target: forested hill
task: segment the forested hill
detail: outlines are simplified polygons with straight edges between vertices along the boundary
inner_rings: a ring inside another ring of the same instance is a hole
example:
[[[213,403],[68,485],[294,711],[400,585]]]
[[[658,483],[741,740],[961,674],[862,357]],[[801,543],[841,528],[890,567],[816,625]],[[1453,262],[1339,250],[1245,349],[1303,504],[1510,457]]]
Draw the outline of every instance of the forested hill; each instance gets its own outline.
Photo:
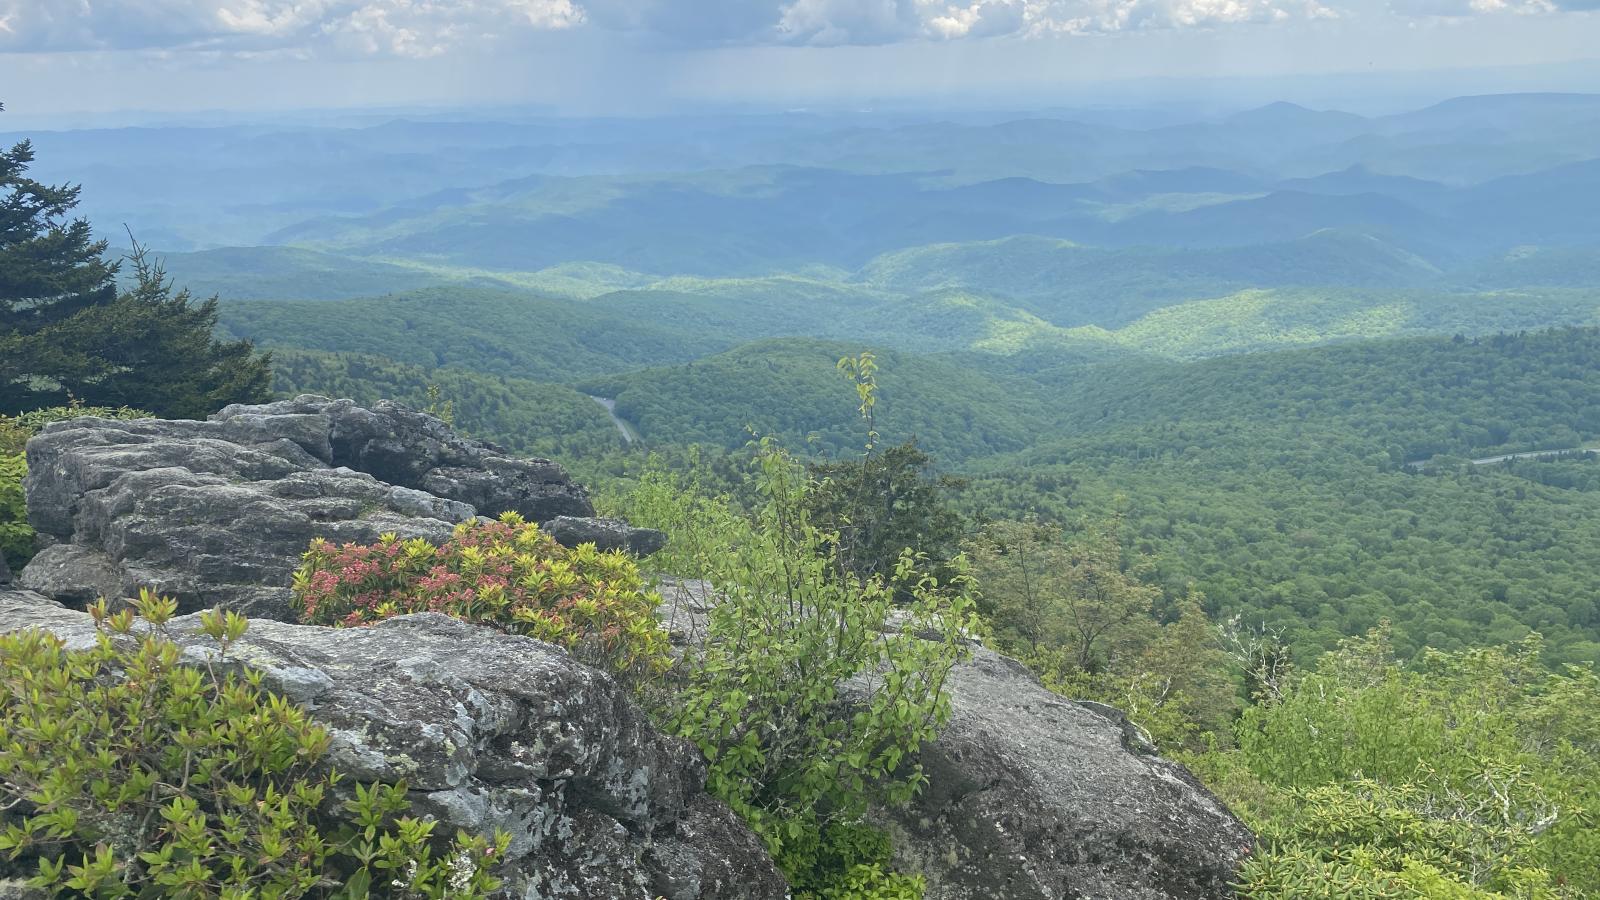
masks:
[[[881,427],[891,437],[917,436],[926,448],[953,464],[1026,448],[1048,448],[1054,440],[1098,436],[1109,453],[1129,428],[1144,436],[1127,448],[1136,457],[1164,456],[1185,449],[1153,434],[1178,426],[1318,432],[1329,440],[1328,452],[1357,440],[1375,463],[1395,465],[1440,454],[1482,456],[1504,451],[1570,447],[1600,432],[1600,329],[1561,329],[1537,333],[1473,338],[1392,339],[1216,358],[1192,362],[1062,360],[1055,352],[1004,354],[972,352],[937,354],[883,352]],[[684,364],[583,381],[583,391],[616,398],[618,413],[656,443],[701,442],[736,448],[748,439],[749,427],[801,442],[815,435],[819,450],[849,449],[860,442],[850,406],[842,402],[835,360],[861,347],[853,343],[789,339],[763,341]]]
[[[1444,461],[1426,474],[1403,463],[1440,454],[1460,459],[1505,450],[1572,446],[1600,435],[1600,329],[1560,329],[1479,339],[1431,338],[1373,341],[1178,363],[1120,362],[1033,366],[1026,355],[883,353],[877,423],[890,440],[915,435],[944,468],[970,476],[959,503],[977,522],[1036,514],[1068,524],[1121,508],[1137,549],[1154,555],[1157,578],[1172,598],[1195,585],[1212,613],[1280,627],[1303,659],[1389,618],[1405,652],[1514,640],[1537,628],[1551,644],[1553,660],[1592,659],[1600,643],[1600,462],[1578,459],[1478,468]],[[863,431],[834,361],[856,344],[790,341],[764,341],[688,364],[583,382],[583,390],[618,397],[618,409],[654,447],[687,440],[738,448],[755,428],[817,455],[848,454],[860,446]]]
[[[1295,350],[1224,357],[1187,364],[1068,366],[1033,375],[1051,392],[1062,416],[1061,432],[1075,435],[1136,425],[1222,422],[1345,434],[1373,443],[1395,464],[1440,454],[1483,456],[1504,451],[1571,447],[1600,433],[1600,329],[1583,328],[1472,338],[1427,338],[1369,341]]]
[[[835,366],[840,358],[863,350],[857,343],[773,338],[679,366],[653,369],[581,382],[582,391],[617,399],[616,413],[634,424],[646,441],[661,443],[705,443],[731,448],[745,444],[753,433],[774,435],[805,452],[826,456],[855,451],[866,441],[865,429],[849,400],[847,386]],[[951,463],[1024,448],[1052,430],[1055,414],[1045,392],[1022,378],[980,372],[948,358],[879,350],[881,397],[876,414],[886,440],[918,438],[924,449]]]
[[[964,503],[979,518],[1009,518],[1027,510],[1068,523],[1112,506],[1123,510],[1138,548],[1155,555],[1160,579],[1174,596],[1194,584],[1217,614],[1279,627],[1306,656],[1389,619],[1405,652],[1510,641],[1537,629],[1551,643],[1555,660],[1587,660],[1600,649],[1600,464],[1588,457],[1474,468],[1463,459],[1509,448],[1572,447],[1600,434],[1600,332],[1588,328],[1488,338],[1385,341],[1220,359],[1139,371],[1113,366],[1051,372],[1062,405],[1061,434],[1023,452],[978,461]],[[1402,463],[1437,453],[1451,456],[1424,474]]]
[[[463,431],[489,436],[518,454],[577,459],[621,450],[620,435],[601,407],[570,386],[451,368],[422,368],[373,355],[280,349],[273,352],[274,387],[281,396],[315,393],[352,399],[367,406],[385,398],[442,415]]]

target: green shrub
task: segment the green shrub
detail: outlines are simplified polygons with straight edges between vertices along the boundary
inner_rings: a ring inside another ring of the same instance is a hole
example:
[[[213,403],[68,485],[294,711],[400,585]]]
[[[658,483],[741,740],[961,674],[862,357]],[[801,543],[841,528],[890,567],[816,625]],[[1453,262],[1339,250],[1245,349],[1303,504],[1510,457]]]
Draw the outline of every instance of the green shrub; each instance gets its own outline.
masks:
[[[1537,634],[1515,645],[1450,653],[1427,651],[1413,668],[1396,663],[1386,627],[1328,654],[1313,671],[1288,678],[1278,695],[1265,695],[1238,722],[1239,752],[1199,757],[1200,773],[1260,835],[1262,852],[1243,872],[1248,897],[1350,896],[1572,898],[1600,896],[1600,837],[1593,825],[1600,816],[1600,675],[1591,667],[1571,667],[1557,674],[1545,667]],[[1336,886],[1347,893],[1306,893],[1318,884]]]
[[[809,865],[804,871],[796,873],[793,886],[798,900],[922,900],[926,884],[920,876],[910,876],[890,870],[891,845],[887,835],[880,830],[857,822],[832,822],[814,832],[816,844],[797,854],[795,846],[790,848],[789,859],[807,858]]]
[[[25,458],[21,453],[0,453],[0,553],[11,567],[20,568],[32,554],[34,539],[34,531],[28,523],[22,481],[27,471]]]
[[[913,758],[921,743],[932,738],[949,715],[943,680],[964,651],[964,638],[975,623],[964,574],[944,585],[919,572],[920,558],[905,550],[887,576],[859,580],[834,558],[838,537],[811,524],[806,495],[813,486],[801,467],[769,441],[761,444],[757,482],[766,504],[751,518],[742,517],[723,501],[698,495],[689,485],[662,471],[647,472],[619,506],[636,523],[669,531],[670,543],[653,558],[674,575],[706,579],[721,595],[711,611],[703,648],[683,666],[679,692],[663,715],[669,729],[696,742],[710,763],[708,789],[736,809],[763,839],[798,891],[822,897],[916,897],[909,880],[882,872],[881,859],[840,865],[839,828],[857,825],[869,801],[904,801],[926,780]],[[880,893],[839,893],[850,880],[878,885]],[[852,704],[845,685],[853,684],[863,701]]]
[[[1281,802],[1297,811],[1286,823],[1266,826],[1258,836],[1267,851],[1246,862],[1241,871],[1240,895],[1249,898],[1391,898],[1402,897],[1458,900],[1551,900],[1563,896],[1547,871],[1511,862],[1524,857],[1532,839],[1523,829],[1470,815],[1429,815],[1437,800],[1415,786],[1389,787],[1365,779],[1349,785],[1331,785],[1285,793]]]
[[[457,526],[450,540],[439,548],[424,540],[402,541],[391,533],[372,546],[314,541],[292,583],[305,623],[354,626],[373,623],[396,615],[431,611],[564,645],[581,659],[632,677],[660,673],[670,662],[666,637],[654,615],[660,598],[644,590],[635,564],[624,552],[599,552],[591,543],[569,550],[513,512],[493,521],[472,519]]]
[[[204,669],[185,666],[166,626],[177,604],[144,592],[135,604],[147,627],[139,626],[131,609],[110,614],[103,600],[91,610],[100,631],[93,649],[71,652],[55,637],[35,630],[0,637],[0,811],[0,857],[34,872],[31,883],[55,896],[221,898],[378,897],[477,898],[498,886],[487,870],[509,841],[460,835],[440,853],[433,822],[402,816],[408,807],[405,785],[359,784],[342,804],[335,793],[341,778],[319,766],[331,738],[302,709],[263,690],[258,671],[229,672],[228,649],[247,629],[244,618],[216,611],[202,615],[202,631],[218,642],[220,653]]]

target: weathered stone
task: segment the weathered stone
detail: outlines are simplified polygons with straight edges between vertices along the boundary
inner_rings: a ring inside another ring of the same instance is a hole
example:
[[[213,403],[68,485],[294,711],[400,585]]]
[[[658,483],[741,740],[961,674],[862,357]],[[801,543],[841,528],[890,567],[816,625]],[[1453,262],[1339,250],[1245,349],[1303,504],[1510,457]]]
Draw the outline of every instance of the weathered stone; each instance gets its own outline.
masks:
[[[22,587],[80,607],[101,597],[123,597],[123,571],[116,561],[97,549],[73,544],[56,544],[37,553],[25,568],[20,581]]]
[[[436,418],[385,401],[368,410],[347,401],[304,396],[259,406],[229,406],[206,422],[85,418],[49,425],[28,444],[30,474],[25,481],[30,520],[49,546],[23,573],[26,586],[64,602],[81,605],[103,595],[116,599],[145,586],[176,597],[183,612],[221,603],[257,616],[289,619],[291,574],[311,538],[370,543],[386,532],[442,542],[454,524],[473,515],[517,511],[533,521],[592,514],[586,493],[550,460],[514,460],[492,445],[462,438]]]
[[[546,459],[518,459],[495,444],[463,438],[437,417],[388,401],[380,401],[368,410],[351,402],[304,395],[291,400],[261,405],[231,405],[210,418],[244,443],[289,439],[331,466],[363,471],[386,483],[419,490],[470,505],[486,517],[512,510],[535,522],[562,515],[587,516],[594,513],[585,490],[572,482],[560,466]]]
[[[929,780],[922,792],[903,808],[874,810],[873,821],[891,833],[896,868],[925,876],[928,900],[964,900],[979,897],[1001,900],[1207,900],[1233,897],[1230,881],[1254,842],[1251,833],[1181,766],[1155,755],[1115,708],[1077,703],[1049,691],[1021,663],[975,645],[969,659],[954,667],[945,684],[952,706],[951,722],[917,757]],[[679,648],[701,642],[717,594],[703,581],[671,581],[660,586],[664,602],[657,613]]]
[[[1081,897],[1138,900],[1229,898],[1237,867],[1253,846],[1253,835],[1182,767],[1151,753],[1148,745],[1130,738],[1124,720],[1050,693],[1021,663],[978,647],[970,660],[956,667],[947,682],[953,713],[949,726],[919,754],[929,785],[907,807],[877,813],[894,838],[896,865],[927,877],[927,900],[950,900],[979,896],[1001,900],[1062,900]]]
[[[622,550],[639,557],[648,556],[664,547],[668,536],[659,530],[633,527],[622,520],[607,518],[561,516],[540,524],[540,528],[551,535],[564,546],[575,547],[585,543],[593,543],[602,551]]]
[[[408,781],[415,812],[440,819],[439,832],[506,830],[513,837],[504,868],[506,897],[705,900],[783,898],[788,888],[754,835],[722,804],[704,793],[705,763],[690,743],[661,735],[611,676],[577,663],[561,649],[526,637],[506,635],[432,613],[396,618],[365,629],[337,629],[255,620],[229,657],[263,672],[265,686],[305,704],[333,738],[326,763],[355,781]],[[0,590],[0,631],[42,627],[80,648],[95,635],[88,616],[30,592]],[[196,633],[193,616],[171,623],[187,660],[215,659],[216,644]]]
[[[0,554],[0,585],[10,584],[13,579],[13,575],[3,554]]]

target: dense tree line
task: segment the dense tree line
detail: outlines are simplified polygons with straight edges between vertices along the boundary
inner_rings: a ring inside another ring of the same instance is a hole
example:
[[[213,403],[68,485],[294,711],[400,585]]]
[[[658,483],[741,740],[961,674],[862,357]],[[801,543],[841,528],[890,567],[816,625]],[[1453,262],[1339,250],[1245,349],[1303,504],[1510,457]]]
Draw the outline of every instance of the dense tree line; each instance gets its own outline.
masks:
[[[1600,433],[1600,333],[1579,329],[1478,340],[1433,339],[1375,343],[1217,360],[1151,372],[1084,370],[1075,382],[1058,372],[1067,408],[1062,429],[1080,432],[1021,454],[975,463],[963,504],[978,518],[1010,518],[1029,512],[1069,523],[1122,503],[1131,539],[1154,559],[1155,576],[1173,596],[1197,585],[1213,614],[1242,616],[1284,628],[1303,659],[1390,618],[1397,647],[1414,654],[1425,644],[1448,650],[1518,640],[1532,628],[1545,634],[1550,659],[1578,661],[1600,657],[1600,623],[1596,608],[1600,499],[1590,490],[1597,464],[1582,458],[1474,468],[1463,459],[1514,449],[1574,446]],[[1426,474],[1404,464],[1436,453],[1456,456]]]

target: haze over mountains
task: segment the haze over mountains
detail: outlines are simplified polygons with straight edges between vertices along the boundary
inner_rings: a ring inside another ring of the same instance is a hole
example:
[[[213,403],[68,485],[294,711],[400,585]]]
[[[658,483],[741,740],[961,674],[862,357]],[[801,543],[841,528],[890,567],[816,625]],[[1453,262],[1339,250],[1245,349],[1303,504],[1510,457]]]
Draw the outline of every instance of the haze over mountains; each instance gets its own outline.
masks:
[[[1586,598],[1600,591],[1582,526],[1552,537],[1553,522],[1600,520],[1600,484],[1582,458],[1458,472],[1456,460],[1518,450],[1570,448],[1600,436],[1600,360],[1587,329],[1531,339],[1492,336],[1600,323],[1600,94],[1464,96],[1393,116],[1365,116],[1280,103],[1218,115],[1103,109],[1006,114],[812,113],[581,120],[504,114],[399,118],[346,125],[277,123],[34,133],[40,178],[83,182],[83,209],[106,237],[154,246],[179,284],[222,296],[222,327],[277,352],[277,389],[426,403],[446,397],[463,427],[519,449],[613,471],[628,454],[692,443],[732,449],[765,432],[819,457],[851,452],[863,438],[836,359],[871,348],[882,360],[880,424],[886,439],[916,438],[945,468],[974,478],[967,509],[980,517],[1038,510],[1066,520],[1122,502],[1172,593],[1197,583],[1217,615],[1246,611],[1287,629],[1305,653],[1391,617],[1408,645],[1462,646],[1542,630],[1559,659],[1588,659],[1600,646],[1600,620]],[[1461,529],[1512,495],[1525,522],[1485,544]],[[616,422],[590,396],[615,400]]]
[[[266,126],[119,129],[33,134],[43,169],[81,179],[93,221],[136,225],[144,241],[172,252],[226,245],[316,245],[362,256],[420,256],[461,265],[523,270],[579,259],[665,274],[763,271],[794,261],[855,267],[880,252],[926,243],[1038,234],[1103,245],[1233,246],[1301,236],[1323,227],[1354,228],[1408,239],[1407,248],[1450,256],[1524,243],[1570,243],[1596,237],[1582,199],[1600,178],[1600,96],[1547,94],[1458,98],[1410,113],[1372,118],[1279,103],[1222,117],[1144,129],[1107,124],[1105,115],[961,118],[804,114],[621,120],[532,119],[498,121],[396,120],[366,127]],[[743,237],[720,252],[690,242]]]

